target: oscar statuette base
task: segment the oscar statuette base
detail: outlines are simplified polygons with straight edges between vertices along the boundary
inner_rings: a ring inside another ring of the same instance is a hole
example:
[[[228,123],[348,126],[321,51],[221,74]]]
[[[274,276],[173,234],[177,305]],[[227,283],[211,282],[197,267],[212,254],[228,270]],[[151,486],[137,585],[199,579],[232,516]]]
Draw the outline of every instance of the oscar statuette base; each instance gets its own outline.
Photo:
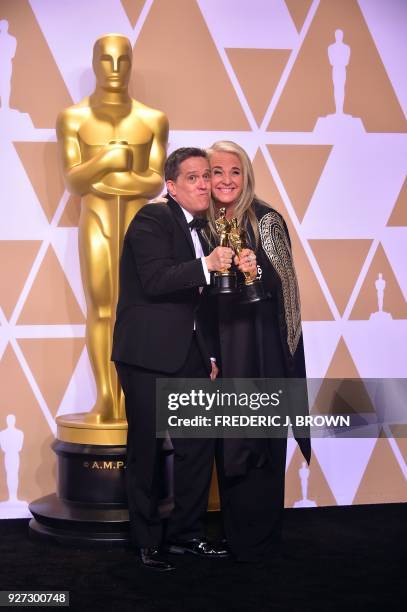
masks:
[[[265,299],[264,289],[262,284],[259,280],[255,280],[249,283],[244,283],[242,286],[242,294],[240,302],[244,304],[255,303],[261,301]]]
[[[127,424],[126,420],[98,423],[89,420],[89,413],[66,415],[57,418],[57,437],[52,446],[57,456],[57,464],[58,472],[56,493],[48,495],[32,502],[28,507],[33,516],[29,524],[31,536],[73,546],[100,546],[124,545],[129,542],[130,537],[125,480]],[[167,486],[168,478],[164,472],[162,480],[164,486],[161,494],[160,513],[164,517],[172,508],[172,500]],[[168,461],[164,455],[162,464],[165,471]]]
[[[238,292],[237,277],[234,272],[228,272],[224,273],[214,273],[212,277],[211,293],[215,295],[220,294],[230,294]]]
[[[129,542],[129,529],[128,512],[126,508],[103,507],[97,508],[93,505],[78,505],[62,500],[54,493],[32,502],[29,507],[34,518],[29,523],[31,537],[54,541],[60,544],[80,547],[85,546],[95,546],[100,545],[105,546],[124,545]]]
[[[45,538],[72,545],[101,544],[126,544],[129,540],[129,523],[125,485],[126,450],[125,441],[128,426],[125,421],[116,423],[111,428],[107,424],[97,427],[86,423],[82,415],[69,415],[58,419],[57,437],[52,446],[57,456],[58,475],[57,482],[57,492],[34,501],[28,506],[34,517],[30,522],[30,532],[33,536]]]

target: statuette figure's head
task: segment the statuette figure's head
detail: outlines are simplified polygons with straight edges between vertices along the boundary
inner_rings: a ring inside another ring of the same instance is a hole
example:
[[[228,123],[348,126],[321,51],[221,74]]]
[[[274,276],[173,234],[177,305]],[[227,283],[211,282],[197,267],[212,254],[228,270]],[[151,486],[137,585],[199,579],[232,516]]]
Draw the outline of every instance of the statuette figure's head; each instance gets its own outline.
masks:
[[[130,42],[125,36],[118,34],[108,34],[97,39],[93,51],[93,67],[98,86],[106,90],[113,91],[118,91],[126,89],[130,78],[132,58],[132,48]]]
[[[342,42],[343,40],[343,31],[341,29],[337,29],[335,32],[335,38],[336,42]]]

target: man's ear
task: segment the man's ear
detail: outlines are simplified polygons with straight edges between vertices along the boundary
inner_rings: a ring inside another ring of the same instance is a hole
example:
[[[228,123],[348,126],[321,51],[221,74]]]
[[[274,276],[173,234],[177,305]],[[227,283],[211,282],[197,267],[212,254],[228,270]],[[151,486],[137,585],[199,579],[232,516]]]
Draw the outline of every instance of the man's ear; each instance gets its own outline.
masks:
[[[173,180],[167,180],[166,183],[167,190],[172,197],[175,197],[176,195],[176,188],[175,184]]]

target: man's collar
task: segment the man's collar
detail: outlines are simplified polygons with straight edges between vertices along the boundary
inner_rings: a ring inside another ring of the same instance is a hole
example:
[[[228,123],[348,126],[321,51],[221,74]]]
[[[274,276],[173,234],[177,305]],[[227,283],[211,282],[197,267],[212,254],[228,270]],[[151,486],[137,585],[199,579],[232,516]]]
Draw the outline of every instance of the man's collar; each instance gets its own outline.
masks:
[[[183,213],[188,224],[194,217],[194,216],[181,205],[174,197],[169,194],[168,194],[177,205],[179,206]]]
[[[181,205],[173,196],[168,193],[165,196],[165,198],[169,198],[175,203],[176,203],[184,215],[185,219],[186,219],[187,224],[195,217]]]

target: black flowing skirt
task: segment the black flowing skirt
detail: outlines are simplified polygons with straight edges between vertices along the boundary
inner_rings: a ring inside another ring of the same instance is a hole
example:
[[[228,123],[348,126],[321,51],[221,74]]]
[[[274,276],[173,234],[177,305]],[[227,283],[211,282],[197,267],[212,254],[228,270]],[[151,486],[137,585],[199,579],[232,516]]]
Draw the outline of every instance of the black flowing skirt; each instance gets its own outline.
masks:
[[[217,466],[225,534],[232,552],[238,560],[247,562],[259,560],[275,551],[281,537],[281,521],[284,499],[285,466],[287,440],[283,439],[224,439],[219,442],[217,453]],[[219,296],[218,301],[221,372],[223,378],[282,378],[286,376],[284,357],[281,342],[276,305],[271,298],[256,304],[242,304],[233,296]]]

